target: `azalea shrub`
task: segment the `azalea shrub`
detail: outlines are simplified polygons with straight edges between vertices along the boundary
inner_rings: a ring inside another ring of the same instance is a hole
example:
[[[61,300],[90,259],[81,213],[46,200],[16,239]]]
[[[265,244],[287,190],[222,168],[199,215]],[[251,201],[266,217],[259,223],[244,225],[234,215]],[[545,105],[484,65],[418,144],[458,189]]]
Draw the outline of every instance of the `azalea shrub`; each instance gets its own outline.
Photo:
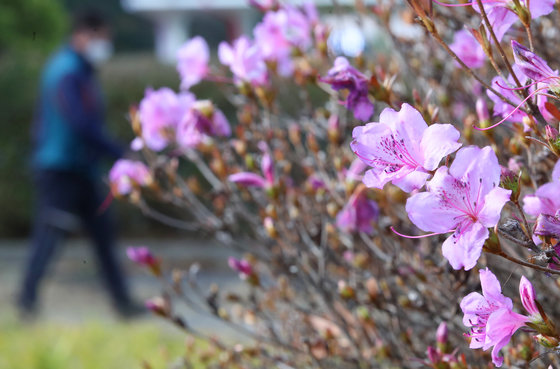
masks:
[[[200,37],[191,38],[178,52],[178,86],[146,90],[145,98],[130,110],[130,122],[136,137],[130,146],[143,161],[119,160],[108,175],[113,195],[136,205],[145,214],[174,227],[195,231],[231,248],[232,254],[223,256],[245,287],[241,290],[203,289],[197,281],[198,265],[168,271],[157,257],[157,252],[142,247],[129,249],[129,257],[162,281],[162,294],[147,302],[148,308],[190,334],[205,337],[221,353],[208,361],[208,367],[347,368],[479,368],[493,366],[545,368],[558,365],[560,311],[555,304],[560,296],[560,137],[558,133],[560,82],[555,55],[558,45],[557,10],[553,0],[478,0],[446,3],[425,0],[357,2],[355,7],[335,9],[362,22],[372,22],[390,46],[386,49],[366,49],[354,57],[336,56],[328,41],[331,28],[311,1],[299,7],[273,0],[250,0],[264,15],[251,34],[218,45],[218,63],[211,63],[207,43]],[[177,313],[177,305],[212,316],[247,338],[233,344],[219,335],[194,331],[187,318]],[[221,107],[188,89],[205,80],[226,96],[236,114],[226,117]],[[156,210],[159,202],[178,207],[185,216],[164,214]]]

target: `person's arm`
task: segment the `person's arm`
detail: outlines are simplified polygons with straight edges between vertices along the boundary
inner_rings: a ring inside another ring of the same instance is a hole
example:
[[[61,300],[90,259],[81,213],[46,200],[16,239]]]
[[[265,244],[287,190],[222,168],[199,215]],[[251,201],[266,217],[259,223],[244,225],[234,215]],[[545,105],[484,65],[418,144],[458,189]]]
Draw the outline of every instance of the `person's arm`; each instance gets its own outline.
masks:
[[[89,145],[102,154],[107,154],[117,158],[122,156],[124,152],[123,148],[105,135],[102,129],[103,126],[98,111],[89,111],[82,95],[81,84],[80,78],[74,74],[68,74],[61,82],[58,87],[57,98],[59,106],[66,119],[72,127]]]

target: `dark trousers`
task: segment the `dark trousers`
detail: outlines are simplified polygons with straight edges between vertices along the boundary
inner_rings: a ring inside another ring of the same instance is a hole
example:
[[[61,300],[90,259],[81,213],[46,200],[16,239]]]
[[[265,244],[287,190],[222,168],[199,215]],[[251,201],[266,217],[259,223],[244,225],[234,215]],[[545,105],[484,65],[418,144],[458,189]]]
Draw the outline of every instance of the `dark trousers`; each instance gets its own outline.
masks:
[[[77,230],[81,224],[92,239],[96,256],[103,276],[115,304],[119,307],[130,303],[128,291],[115,255],[115,235],[114,224],[108,211],[100,212],[99,209],[104,197],[98,189],[96,181],[86,176],[70,172],[44,170],[37,173],[35,180],[37,199],[36,217],[33,231],[31,247],[19,300],[21,307],[28,310],[35,308],[39,284],[47,269],[49,263],[53,257],[56,249],[68,233]]]

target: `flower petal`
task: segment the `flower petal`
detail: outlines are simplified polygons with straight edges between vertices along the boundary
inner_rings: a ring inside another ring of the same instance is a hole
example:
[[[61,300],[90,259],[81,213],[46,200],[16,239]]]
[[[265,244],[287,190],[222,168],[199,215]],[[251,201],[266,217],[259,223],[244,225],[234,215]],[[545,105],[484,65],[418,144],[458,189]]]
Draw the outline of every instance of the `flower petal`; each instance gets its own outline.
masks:
[[[421,142],[421,147],[423,152],[424,160],[423,167],[428,170],[435,170],[438,166],[442,158],[452,153],[460,148],[462,144],[457,142],[460,136],[460,132],[456,128],[449,124],[433,124],[424,131]]]
[[[406,206],[406,210],[411,221],[419,228],[424,231],[431,232],[445,232],[449,231],[457,225],[455,218],[457,214],[456,210],[452,208],[442,207],[439,198],[434,194],[430,192],[423,192],[414,195],[407,200]]]
[[[455,159],[449,169],[450,174],[454,177],[463,181],[468,185],[469,191],[467,201],[472,204],[478,206],[483,202],[483,197],[499,184],[501,171],[496,155],[490,146],[481,148],[474,146],[470,146],[460,149],[457,153]]]
[[[266,180],[262,177],[254,173],[246,172],[242,172],[233,174],[228,177],[229,181],[240,184],[240,185],[249,187],[252,186],[257,187],[261,187],[261,188],[266,186]]]
[[[560,209],[560,198],[558,195],[560,192],[560,181],[558,182],[552,182],[545,184],[538,188],[534,195],[528,195],[523,198],[523,208],[525,212],[536,217],[541,213],[553,215]]]
[[[472,269],[476,264],[480,256],[485,241],[488,237],[489,233],[488,229],[479,223],[475,223],[467,228],[456,232],[446,239],[442,247],[443,256],[448,260],[452,267],[456,270],[463,268],[466,270]]]
[[[502,209],[505,204],[509,201],[510,197],[512,191],[504,189],[500,187],[494,187],[484,198],[484,205],[482,209],[479,214],[478,220],[486,227],[494,227],[499,221]]]
[[[478,314],[485,312],[489,310],[489,306],[486,300],[480,293],[476,292],[472,292],[461,300],[460,306],[462,310],[464,315],[463,320],[463,324],[468,327],[470,327],[477,324],[478,319]]]
[[[409,193],[414,190],[422,188],[427,180],[431,174],[427,172],[420,168],[409,173],[399,178],[395,179],[392,183],[397,186],[405,192]]]
[[[492,357],[493,363],[497,366],[501,366],[503,362],[503,358],[499,356],[499,352],[511,339],[512,335],[528,321],[528,318],[522,315],[515,313],[509,309],[504,308],[493,312],[488,319],[486,327],[486,340],[484,349],[490,348],[493,344]]]

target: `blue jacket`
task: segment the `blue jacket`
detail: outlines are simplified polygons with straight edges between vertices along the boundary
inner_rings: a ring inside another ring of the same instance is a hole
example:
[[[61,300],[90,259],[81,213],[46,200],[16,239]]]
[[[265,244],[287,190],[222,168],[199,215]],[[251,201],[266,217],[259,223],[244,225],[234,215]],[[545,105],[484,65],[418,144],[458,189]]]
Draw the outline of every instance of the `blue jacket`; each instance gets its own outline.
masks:
[[[41,79],[40,92],[33,132],[34,149],[33,164],[36,169],[64,171],[87,175],[95,175],[98,158],[102,155],[108,155],[118,159],[122,154],[122,148],[107,137],[103,131],[105,110],[101,92],[93,66],[67,44],[57,51],[49,60],[44,68]]]

